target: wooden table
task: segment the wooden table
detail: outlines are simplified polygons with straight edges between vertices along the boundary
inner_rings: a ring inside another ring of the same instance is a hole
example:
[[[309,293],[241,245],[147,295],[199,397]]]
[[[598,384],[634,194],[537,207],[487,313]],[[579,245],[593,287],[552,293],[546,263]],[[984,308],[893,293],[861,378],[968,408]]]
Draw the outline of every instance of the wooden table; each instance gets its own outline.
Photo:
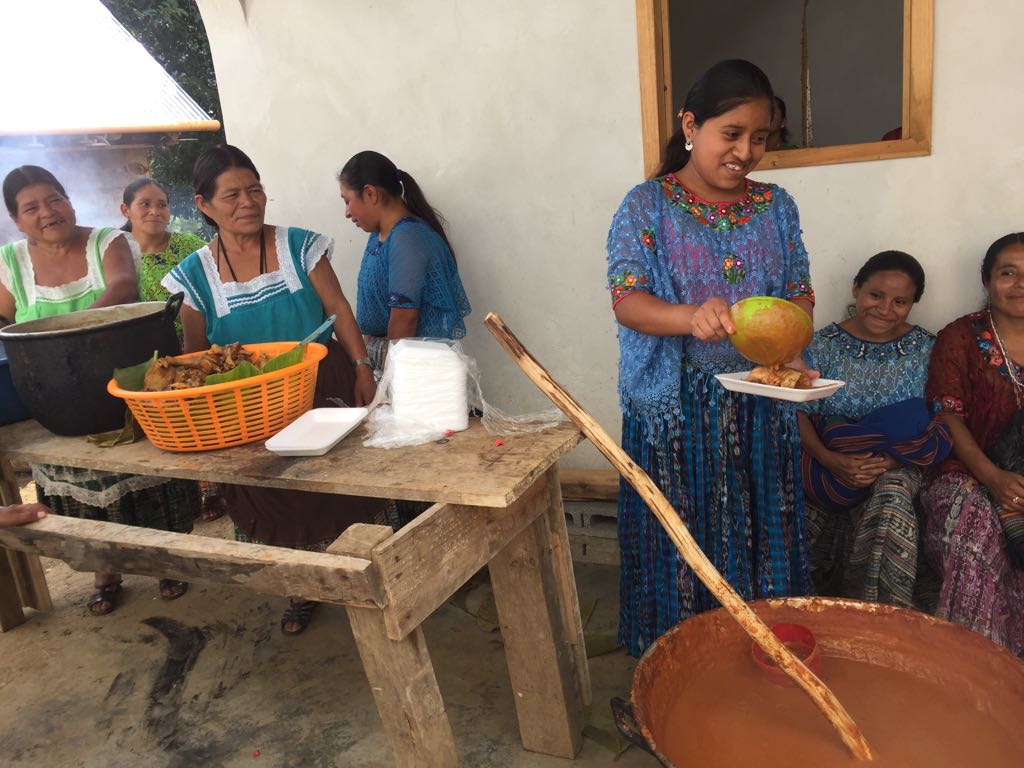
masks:
[[[58,558],[83,571],[103,570],[239,585],[265,594],[303,597],[345,606],[363,664],[398,766],[447,767],[459,764],[455,744],[421,628],[422,622],[485,564],[489,566],[524,748],[571,759],[581,748],[584,706],[590,702],[590,684],[556,462],[583,438],[569,423],[541,433],[506,437],[499,446],[478,421],[446,442],[391,450],[364,448],[354,434],[323,457],[282,458],[267,451],[261,443],[214,452],[174,453],[161,451],[145,441],[114,448],[97,448],[82,438],[56,437],[32,420],[0,428],[0,490],[4,504],[21,500],[11,465],[13,459],[148,475],[432,502],[434,506],[396,533],[384,526],[356,524],[320,554],[51,515],[29,526],[0,529],[0,590],[0,629],[5,631],[24,622],[23,605],[46,611],[52,607],[38,555]]]

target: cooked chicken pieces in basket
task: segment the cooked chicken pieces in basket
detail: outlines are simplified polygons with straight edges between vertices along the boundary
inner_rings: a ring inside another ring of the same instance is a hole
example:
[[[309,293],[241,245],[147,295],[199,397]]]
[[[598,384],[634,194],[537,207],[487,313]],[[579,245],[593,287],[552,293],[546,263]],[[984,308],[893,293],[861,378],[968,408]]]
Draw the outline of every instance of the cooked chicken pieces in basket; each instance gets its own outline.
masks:
[[[196,355],[158,358],[149,368],[144,379],[144,391],[160,391],[177,390],[204,386],[206,376],[232,370],[243,362],[248,362],[261,370],[269,358],[265,353],[254,355],[245,350],[239,341],[225,346],[213,345],[210,350]]]

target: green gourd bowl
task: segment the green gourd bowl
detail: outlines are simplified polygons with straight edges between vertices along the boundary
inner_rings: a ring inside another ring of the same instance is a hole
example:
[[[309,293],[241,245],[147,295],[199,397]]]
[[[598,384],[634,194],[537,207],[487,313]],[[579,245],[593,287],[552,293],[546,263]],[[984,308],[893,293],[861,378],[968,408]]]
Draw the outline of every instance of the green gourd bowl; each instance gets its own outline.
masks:
[[[736,330],[730,337],[733,346],[747,359],[761,366],[772,366],[784,364],[799,356],[811,340],[813,333],[813,324],[807,313],[791,301],[767,296],[752,296],[731,305],[730,312]]]

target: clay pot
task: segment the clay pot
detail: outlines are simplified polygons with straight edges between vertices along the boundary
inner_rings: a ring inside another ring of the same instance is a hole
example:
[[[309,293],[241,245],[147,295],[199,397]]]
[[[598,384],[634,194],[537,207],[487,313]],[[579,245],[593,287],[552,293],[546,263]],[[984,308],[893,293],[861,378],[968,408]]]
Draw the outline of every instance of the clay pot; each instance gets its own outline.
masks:
[[[806,312],[792,302],[774,297],[757,296],[744,299],[732,305],[729,311],[737,331],[729,337],[733,345],[744,357],[762,366],[780,365],[790,361],[803,352],[813,335],[813,324]]]
[[[976,633],[916,611],[865,602],[827,598],[792,598],[751,602],[751,606],[767,624],[794,623],[809,627],[821,648],[827,670],[829,657],[861,661],[939,684],[967,708],[981,712],[1016,743],[1005,764],[1016,765],[1024,751],[1024,736],[1019,725],[1024,717],[1024,664],[1009,652]],[[635,671],[630,701],[613,700],[612,707],[618,727],[627,738],[657,757],[666,768],[682,768],[697,764],[684,756],[663,754],[660,747],[668,742],[668,729],[688,726],[669,722],[669,715],[691,672],[737,654],[749,658],[751,640],[723,608],[685,620],[657,640],[642,657]],[[984,736],[963,731],[954,737],[975,744]],[[689,693],[702,696],[714,707],[715,692]],[[849,766],[861,765],[850,758]]]

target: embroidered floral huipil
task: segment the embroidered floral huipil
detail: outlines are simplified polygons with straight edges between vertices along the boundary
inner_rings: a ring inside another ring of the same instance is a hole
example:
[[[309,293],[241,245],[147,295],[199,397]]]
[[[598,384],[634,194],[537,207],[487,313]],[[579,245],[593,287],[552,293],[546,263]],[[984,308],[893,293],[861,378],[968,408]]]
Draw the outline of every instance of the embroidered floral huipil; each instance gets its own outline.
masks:
[[[623,412],[622,441],[624,449],[657,483],[710,559],[744,598],[806,594],[810,586],[804,531],[798,433],[794,409],[775,401],[725,391],[713,374],[751,368],[727,341],[705,343],[689,336],[654,337],[620,326],[619,396]],[[752,295],[812,299],[807,254],[801,239],[797,209],[787,192],[773,185],[749,182],[741,201],[716,205],[696,198],[671,175],[643,183],[629,192],[614,217],[608,237],[608,278],[612,302],[631,301],[630,295],[642,290],[671,303],[698,304],[717,296],[730,303]],[[652,642],[682,619],[719,605],[680,557],[660,525],[630,486],[620,492],[618,517],[621,564],[619,640],[637,656]]]

